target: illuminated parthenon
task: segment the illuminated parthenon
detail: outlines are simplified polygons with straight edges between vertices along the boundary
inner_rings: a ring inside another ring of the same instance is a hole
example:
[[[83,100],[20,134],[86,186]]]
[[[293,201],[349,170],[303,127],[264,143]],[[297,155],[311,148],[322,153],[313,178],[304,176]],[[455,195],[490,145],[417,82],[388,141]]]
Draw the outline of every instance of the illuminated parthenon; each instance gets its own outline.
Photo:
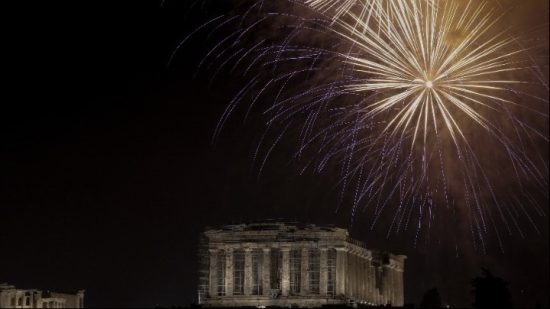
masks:
[[[347,230],[329,226],[304,225],[291,223],[257,223],[223,226],[206,230],[200,247],[199,293],[200,303],[205,306],[288,306],[315,307],[327,304],[348,304],[352,303],[378,305],[391,304],[395,306],[402,306],[404,301],[403,284],[404,261],[406,257],[367,249],[362,242],[350,238]]]

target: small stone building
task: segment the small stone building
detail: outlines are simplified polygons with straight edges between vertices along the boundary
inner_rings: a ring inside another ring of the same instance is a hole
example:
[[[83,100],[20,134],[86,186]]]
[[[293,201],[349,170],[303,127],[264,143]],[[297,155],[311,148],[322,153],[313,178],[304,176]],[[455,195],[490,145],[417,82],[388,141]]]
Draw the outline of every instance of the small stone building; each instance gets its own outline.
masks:
[[[0,284],[0,308],[84,308],[84,290],[80,290],[75,293],[60,293],[35,289],[17,289],[15,286],[4,283]]]
[[[404,302],[403,276],[405,256],[368,249],[362,242],[350,238],[347,230],[330,226],[320,226],[278,222],[232,225],[208,229],[204,232],[199,251],[199,302],[204,306],[274,306],[319,307],[323,305],[352,304],[385,305],[402,306]]]

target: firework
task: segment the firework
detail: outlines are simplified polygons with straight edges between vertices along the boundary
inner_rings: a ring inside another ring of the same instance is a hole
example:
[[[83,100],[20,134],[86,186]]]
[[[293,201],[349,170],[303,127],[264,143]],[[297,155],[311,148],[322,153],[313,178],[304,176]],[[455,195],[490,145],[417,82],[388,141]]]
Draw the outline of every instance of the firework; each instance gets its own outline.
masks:
[[[357,15],[349,10],[336,20],[340,27],[333,30],[350,42],[359,50],[359,55],[344,54],[345,62],[363,79],[358,82],[349,82],[346,88],[354,92],[376,93],[356,113],[361,116],[359,121],[384,123],[375,140],[389,140],[391,145],[411,144],[406,153],[390,150],[389,154],[410,159],[409,167],[416,165],[415,171],[408,176],[420,190],[409,187],[404,192],[411,192],[411,199],[424,195],[430,198],[428,208],[432,207],[437,191],[444,193],[438,200],[448,207],[446,170],[450,164],[442,159],[443,151],[450,152],[449,147],[441,147],[442,139],[451,140],[455,147],[453,165],[460,166],[463,182],[461,190],[468,199],[464,201],[473,217],[472,231],[481,241],[496,213],[510,232],[510,225],[518,227],[517,216],[509,215],[512,211],[493,192],[493,184],[482,158],[472,134],[486,134],[498,142],[498,150],[506,154],[517,175],[517,183],[522,181],[520,174],[543,186],[547,184],[547,174],[525,155],[524,150],[495,119],[492,113],[510,115],[509,122],[522,123],[509,110],[520,105],[509,99],[519,92],[514,86],[525,82],[512,78],[516,72],[524,69],[527,64],[514,56],[526,52],[515,46],[515,39],[496,30],[495,24],[498,20],[493,11],[486,9],[486,3],[476,4],[469,2],[463,8],[456,2],[442,2],[436,5],[421,1],[398,1],[377,12],[375,21],[364,18],[364,13]],[[393,181],[399,183],[399,191],[404,190],[401,184],[408,172],[397,174]],[[442,171],[437,183],[432,182],[436,170]],[[392,223],[401,222],[399,208]],[[364,183],[372,185],[377,179],[371,178]],[[386,179],[377,186],[384,187]],[[431,153],[439,154],[430,159]]]
[[[338,166],[340,176],[337,182],[341,199],[350,205],[351,218],[360,217],[373,228],[382,220],[389,234],[415,229],[415,244],[420,235],[440,225],[444,228],[455,218],[460,218],[458,225],[467,222],[476,246],[485,247],[483,236],[494,230],[500,244],[502,231],[525,233],[522,221],[527,221],[538,232],[534,217],[546,215],[544,207],[535,202],[534,193],[547,197],[548,174],[547,162],[539,144],[548,142],[547,131],[548,99],[533,89],[548,84],[532,77],[534,65],[525,59],[528,52],[519,46],[518,40],[499,28],[499,16],[483,1],[447,1],[409,0],[398,1],[364,0],[329,1],[325,0],[307,0],[294,6],[270,6],[263,1],[255,2],[243,15],[229,17],[218,28],[235,22],[238,28],[214,46],[200,64],[209,62],[216,74],[225,67],[249,77],[223,114],[214,134],[216,139],[229,117],[241,106],[245,106],[246,116],[257,106],[266,118],[266,133],[262,136],[254,154],[261,172],[269,156],[285,136],[299,141],[293,159],[302,166],[301,172],[319,173]]]

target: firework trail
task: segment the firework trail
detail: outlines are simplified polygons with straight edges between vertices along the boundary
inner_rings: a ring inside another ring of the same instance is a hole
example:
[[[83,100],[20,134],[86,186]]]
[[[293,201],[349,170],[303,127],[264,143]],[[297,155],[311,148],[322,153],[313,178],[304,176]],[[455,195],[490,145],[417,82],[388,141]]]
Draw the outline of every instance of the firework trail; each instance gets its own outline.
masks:
[[[304,0],[290,1],[282,7],[262,1],[253,2],[242,14],[217,20],[214,31],[235,24],[235,30],[218,41],[199,65],[202,69],[213,70],[213,79],[222,69],[242,73],[244,84],[222,115],[214,134],[215,140],[230,116],[243,106],[246,119],[254,108],[260,109],[265,118],[266,130],[253,154],[261,173],[270,155],[284,138],[298,142],[293,160],[302,166],[301,171],[317,173],[338,168],[340,175],[337,185],[342,203],[350,205],[351,220],[361,217],[361,224],[386,226],[388,235],[414,229],[414,244],[423,235],[467,222],[475,247],[485,250],[486,235],[494,232],[502,249],[502,235],[516,232],[525,237],[526,224],[538,232],[536,217],[546,216],[545,206],[536,202],[538,194],[548,199],[548,169],[546,156],[548,151],[548,101],[545,81],[532,73],[540,69],[528,59],[529,51],[522,48],[517,40],[499,27],[500,17],[486,1],[374,0]]]
[[[326,14],[332,13],[332,19],[336,20],[345,14],[351,11],[359,5],[363,1],[357,0],[345,0],[341,1],[321,0],[305,0],[305,4],[306,4],[317,10]],[[379,0],[377,1],[371,1],[368,6],[363,6],[360,10],[364,12],[371,10],[365,8],[369,6],[381,8],[383,5],[384,0]]]

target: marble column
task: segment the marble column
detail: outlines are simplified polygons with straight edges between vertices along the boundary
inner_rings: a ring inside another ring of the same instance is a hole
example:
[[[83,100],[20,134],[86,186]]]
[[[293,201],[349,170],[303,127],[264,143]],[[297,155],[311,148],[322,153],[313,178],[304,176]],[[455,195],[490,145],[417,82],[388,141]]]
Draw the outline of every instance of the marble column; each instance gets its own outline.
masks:
[[[388,274],[388,278],[389,283],[387,289],[388,299],[388,303],[392,304],[393,305],[395,304],[394,297],[394,270],[392,266],[390,266],[387,268]]]
[[[362,288],[363,281],[362,274],[362,257],[359,253],[356,257],[357,261],[356,263],[357,271],[357,278],[356,289],[357,293],[356,297],[358,300],[362,300],[363,299],[362,292],[363,291]]]
[[[367,256],[365,262],[365,300],[367,301],[371,301],[371,280],[370,267],[371,261],[369,256]]]
[[[361,257],[357,254],[355,254],[355,263],[354,269],[357,269],[353,272],[355,272],[355,299],[361,299],[361,282],[363,281],[361,278]]]
[[[351,286],[352,295],[354,299],[357,299],[358,290],[357,285],[358,281],[357,262],[357,256],[355,251],[354,250],[351,254],[351,267],[349,271],[350,274],[352,279]]]
[[[395,267],[391,270],[393,270],[393,285],[392,289],[393,293],[393,303],[391,303],[395,306],[399,301],[399,297],[398,280],[398,271]]]
[[[383,284],[382,267],[380,266],[374,266],[373,271],[374,271],[375,281],[375,291],[376,305],[380,305],[384,304],[382,292],[383,292]]]
[[[368,260],[368,270],[369,276],[368,283],[369,287],[368,288],[369,296],[369,300],[373,303],[375,303],[376,295],[377,291],[376,290],[376,280],[375,269],[373,265],[372,258]]]
[[[328,281],[328,249],[326,248],[320,248],[320,276],[319,289],[320,295],[324,296],[327,295]]]
[[[301,257],[300,278],[300,294],[304,295],[308,294],[309,290],[308,270],[309,262],[309,249],[307,248],[302,248],[301,251]]]
[[[393,268],[392,266],[392,284],[391,288],[392,304],[394,307],[397,302],[397,271],[394,266]]]
[[[209,270],[209,297],[213,297],[217,296],[217,271],[218,255],[218,251],[214,249],[210,249],[209,252],[210,261]]]
[[[234,283],[233,276],[233,267],[234,269],[233,260],[233,248],[227,248],[225,254],[226,261],[225,270],[225,295],[233,295],[233,287]]]
[[[371,284],[372,280],[371,276],[370,267],[371,261],[369,257],[368,256],[365,262],[365,266],[366,278],[365,277],[366,283],[366,300],[370,302],[371,302],[372,298],[372,291]]]
[[[347,292],[346,294],[350,296],[351,298],[355,298],[355,289],[354,291],[355,285],[355,270],[353,266],[353,262],[355,257],[353,253],[350,250],[348,253],[348,269],[347,274],[348,280],[346,288]]]
[[[248,248],[245,248],[244,253],[245,253],[244,258],[244,295],[251,295],[252,293],[252,261],[252,249]]]
[[[403,283],[404,285],[403,278],[403,270],[397,268],[396,273],[397,278],[396,283],[396,287],[397,293],[395,306],[403,306],[404,304],[404,288]]]
[[[336,265],[336,295],[345,295],[346,291],[347,264],[347,255],[346,248],[340,247],[342,248],[334,248],[337,250]]]
[[[383,268],[383,274],[382,278],[383,282],[383,286],[382,291],[384,304],[388,304],[391,303],[391,298],[392,282],[392,278],[391,276],[392,270],[389,265],[384,265]]]
[[[262,283],[263,295],[270,295],[271,290],[270,281],[270,270],[271,252],[270,248],[263,248],[262,272]]]
[[[281,292],[282,296],[288,296],[289,294],[290,282],[289,253],[290,249],[288,248],[281,248],[282,258],[282,263],[281,267],[282,271],[281,278]]]
[[[366,257],[363,255],[361,255],[360,258],[359,269],[360,267],[360,294],[359,296],[362,301],[366,300],[366,284],[367,280],[366,271]]]

